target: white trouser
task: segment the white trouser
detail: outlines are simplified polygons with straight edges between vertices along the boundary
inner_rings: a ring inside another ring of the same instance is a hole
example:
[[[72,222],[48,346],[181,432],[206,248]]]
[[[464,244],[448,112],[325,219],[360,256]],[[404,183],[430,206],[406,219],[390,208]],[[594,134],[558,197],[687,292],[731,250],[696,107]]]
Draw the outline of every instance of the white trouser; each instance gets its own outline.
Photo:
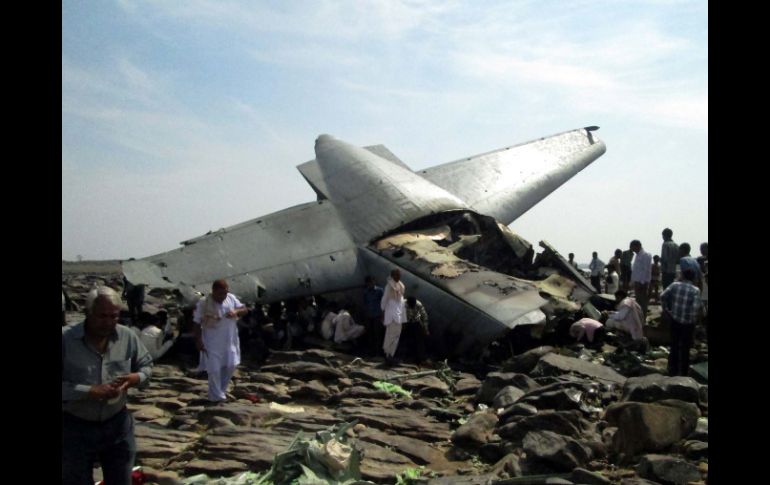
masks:
[[[383,347],[384,352],[387,357],[393,357],[397,349],[400,336],[403,324],[399,323],[390,323],[392,324],[386,325],[386,329],[384,338]]]
[[[236,368],[234,367],[216,367],[208,369],[208,398],[212,401],[222,401],[226,399],[226,392],[231,378]]]

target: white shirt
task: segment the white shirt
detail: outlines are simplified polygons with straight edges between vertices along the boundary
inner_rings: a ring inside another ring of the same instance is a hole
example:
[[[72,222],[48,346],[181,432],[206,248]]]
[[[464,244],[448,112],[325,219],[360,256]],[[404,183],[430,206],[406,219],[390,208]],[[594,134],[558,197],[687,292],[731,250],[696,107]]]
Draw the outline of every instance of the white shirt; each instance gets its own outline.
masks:
[[[605,265],[601,260],[597,258],[592,259],[589,265],[589,269],[591,270],[591,277],[595,277],[600,275]]]
[[[240,364],[241,357],[240,352],[240,345],[238,335],[237,319],[224,317],[229,311],[245,307],[234,294],[228,293],[224,301],[220,304],[212,300],[207,306],[207,298],[201,299],[197,305],[193,317],[194,322],[199,323],[204,322],[201,326],[203,343],[206,350],[206,365],[207,369],[218,367],[234,367]]]
[[[406,323],[406,314],[404,294],[405,288],[404,284],[400,281],[396,282],[390,277],[388,277],[381,302],[381,308],[384,313],[384,317],[383,324],[387,326],[393,323]]]
[[[644,318],[641,308],[634,299],[628,297],[621,301],[617,313],[612,311],[605,325],[608,328],[614,328],[629,333],[634,340],[640,339],[645,336],[643,332]]]
[[[648,283],[651,281],[651,272],[652,258],[650,254],[641,249],[635,256],[632,267],[631,282]]]

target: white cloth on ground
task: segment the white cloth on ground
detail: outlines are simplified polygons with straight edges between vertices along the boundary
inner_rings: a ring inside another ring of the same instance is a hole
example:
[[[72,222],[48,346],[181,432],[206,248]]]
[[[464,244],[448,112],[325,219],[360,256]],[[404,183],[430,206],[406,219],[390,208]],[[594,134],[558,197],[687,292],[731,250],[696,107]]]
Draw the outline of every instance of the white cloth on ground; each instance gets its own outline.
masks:
[[[139,334],[140,339],[151,355],[154,361],[156,361],[170,349],[174,342],[173,339],[163,342],[165,333],[161,329],[154,325],[147,325]]]
[[[608,328],[614,328],[629,333],[635,341],[644,337],[643,330],[643,323],[645,320],[640,306],[633,298],[628,297],[621,301],[617,312],[612,312],[604,325]]]
[[[322,337],[326,340],[330,340],[333,338],[335,331],[335,324],[334,320],[337,315],[337,313],[329,311],[323,319],[321,323],[321,333]]]
[[[354,320],[347,310],[341,310],[334,319],[334,342],[337,343],[353,340],[361,336],[365,330],[364,326],[356,324]]]

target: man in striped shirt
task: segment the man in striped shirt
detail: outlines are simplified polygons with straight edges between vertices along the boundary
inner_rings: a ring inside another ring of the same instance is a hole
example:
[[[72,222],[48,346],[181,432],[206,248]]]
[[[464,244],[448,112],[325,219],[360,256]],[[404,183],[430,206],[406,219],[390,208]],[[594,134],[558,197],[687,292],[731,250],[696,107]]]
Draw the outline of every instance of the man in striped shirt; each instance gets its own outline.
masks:
[[[696,274],[692,269],[686,268],[682,274],[682,280],[672,283],[661,295],[661,302],[664,314],[671,320],[671,351],[669,355],[669,375],[677,375],[686,376],[689,366],[689,351],[693,344],[694,329],[701,316],[702,305],[700,291],[695,285]]]

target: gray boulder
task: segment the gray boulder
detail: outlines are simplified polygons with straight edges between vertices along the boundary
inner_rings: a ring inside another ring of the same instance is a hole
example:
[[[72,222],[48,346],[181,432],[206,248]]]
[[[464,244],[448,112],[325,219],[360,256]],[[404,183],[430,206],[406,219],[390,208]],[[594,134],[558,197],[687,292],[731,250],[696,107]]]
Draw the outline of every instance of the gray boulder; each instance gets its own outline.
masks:
[[[479,446],[489,442],[499,418],[493,412],[483,412],[472,415],[465,424],[461,425],[451,436],[451,441],[455,444],[462,446]]]
[[[486,378],[483,382],[476,395],[476,402],[490,404],[493,402],[495,396],[506,386],[513,386],[526,392],[536,389],[541,386],[529,376],[522,374],[493,372],[488,374]]]
[[[665,400],[657,403],[624,402],[614,404],[608,407],[605,413],[604,419],[613,426],[617,426],[618,430],[612,438],[612,449],[617,453],[632,455],[645,451],[660,451],[665,449],[689,435],[694,430],[700,413],[696,405],[675,400]]]
[[[475,394],[478,390],[481,385],[481,381],[478,380],[475,376],[468,374],[463,374],[455,383],[455,389],[454,394],[457,395]]]
[[[654,480],[664,485],[685,485],[689,482],[693,481],[697,481],[701,479],[701,475],[697,467],[683,460],[663,455],[656,455],[645,455],[641,460],[637,467],[637,472],[641,477]]]
[[[504,372],[514,372],[527,374],[530,373],[540,359],[545,355],[555,351],[554,347],[548,346],[542,346],[527,351],[510,359],[503,364],[502,368]]]
[[[612,482],[609,479],[598,473],[592,472],[583,468],[576,468],[571,471],[570,480],[573,482],[578,484],[595,485],[611,485]]]
[[[514,441],[519,441],[523,439],[525,435],[531,431],[539,431],[544,430],[551,431],[558,434],[575,438],[580,437],[584,431],[588,429],[589,423],[581,417],[579,411],[543,411],[534,416],[525,417],[511,423],[506,424],[498,428],[497,433],[503,438]]]
[[[493,400],[493,406],[495,409],[506,408],[517,402],[520,398],[524,396],[525,392],[514,386],[505,386],[496,394]]]
[[[708,443],[706,442],[691,440],[689,440],[684,442],[682,449],[683,454],[687,459],[691,460],[695,460],[708,459]]]
[[[503,412],[498,416],[502,422],[508,422],[510,418],[514,417],[533,416],[538,413],[538,409],[534,406],[530,404],[522,403],[516,403],[509,407],[505,408]]]
[[[625,384],[626,378],[609,367],[604,365],[596,364],[577,358],[568,357],[553,353],[549,353],[541,358],[531,373],[531,375],[536,377],[557,376],[562,374],[573,373],[578,375],[613,383],[618,384]]]
[[[550,431],[533,431],[526,434],[523,440],[523,447],[529,459],[535,459],[546,463],[555,470],[567,472],[585,464],[592,458],[591,450],[576,440]]]
[[[626,382],[623,389],[622,401],[652,402],[667,399],[676,399],[687,402],[699,404],[699,385],[695,380],[689,377],[677,376],[670,377],[657,374],[645,375],[647,376],[629,378]]]

